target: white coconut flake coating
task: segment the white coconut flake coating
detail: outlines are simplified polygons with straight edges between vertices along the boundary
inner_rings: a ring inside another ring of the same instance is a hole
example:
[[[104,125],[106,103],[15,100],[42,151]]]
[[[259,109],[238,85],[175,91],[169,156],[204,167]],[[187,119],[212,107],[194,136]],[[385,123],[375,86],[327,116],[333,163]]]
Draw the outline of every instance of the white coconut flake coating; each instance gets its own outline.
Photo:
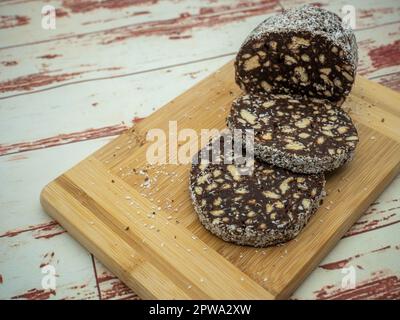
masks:
[[[260,159],[268,163],[296,172],[308,174],[331,171],[343,165],[352,159],[359,139],[356,128],[348,114],[341,108],[325,100],[284,95],[246,95],[240,97],[233,102],[230,113],[227,119],[227,125],[232,130],[254,129],[254,153]]]
[[[341,19],[334,13],[309,5],[305,5],[298,8],[291,9],[279,14],[269,17],[253,30],[243,43],[235,60],[235,70],[236,81],[243,90],[254,93],[259,92],[274,94],[297,94],[319,98],[324,98],[341,104],[352,88],[356,74],[358,58],[356,38],[351,28],[342,24]]]
[[[261,247],[274,245],[291,240],[299,234],[319,206],[325,194],[325,179],[323,174],[313,175],[298,174],[257,161],[254,162],[254,169],[243,175],[238,174],[243,168],[234,164],[225,163],[224,159],[232,157],[230,153],[226,153],[224,140],[228,135],[218,137],[195,156],[196,161],[192,164],[189,181],[189,189],[193,204],[200,221],[207,230],[226,241],[242,245]],[[209,153],[212,146],[217,144],[224,154],[216,162],[202,161],[202,152]]]
[[[258,26],[253,31],[243,43],[256,40],[262,40],[269,32],[275,32],[284,33],[290,31],[308,31],[315,35],[322,35],[328,39],[334,44],[341,48],[345,51],[345,55],[354,66],[357,67],[358,57],[358,49],[355,36],[353,31],[350,27],[343,24],[341,19],[337,14],[311,5],[304,5],[297,8],[290,9],[285,11],[280,15],[274,15],[269,17]]]

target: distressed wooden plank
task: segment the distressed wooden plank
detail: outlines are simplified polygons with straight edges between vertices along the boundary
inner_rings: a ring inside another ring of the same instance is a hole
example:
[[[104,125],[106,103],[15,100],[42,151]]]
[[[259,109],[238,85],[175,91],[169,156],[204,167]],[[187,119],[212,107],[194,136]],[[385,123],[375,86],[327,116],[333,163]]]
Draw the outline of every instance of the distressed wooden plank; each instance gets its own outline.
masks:
[[[318,1],[308,0],[280,0],[281,5],[286,9],[292,8],[306,3],[316,5],[336,13],[340,16],[343,16],[342,11],[343,6],[348,5],[354,6],[356,14],[356,29],[360,30],[361,29],[373,28],[380,25],[388,24],[399,21],[400,6],[398,1],[394,0],[377,1],[371,0],[342,0],[336,1],[322,0]]]
[[[69,40],[60,40],[54,46],[46,43],[33,47],[34,50],[20,50],[17,55],[7,55],[8,50],[1,51],[4,56],[4,63],[16,62],[16,64],[3,67],[4,80],[0,82],[0,91],[3,98],[59,86],[65,84],[80,84],[84,81],[93,81],[109,77],[120,77],[135,74],[163,66],[182,64],[201,59],[223,55],[235,52],[248,32],[260,21],[260,17],[253,17],[250,19],[214,30],[214,35],[210,41],[207,30],[195,30],[192,38],[180,41],[179,46],[167,39],[153,38],[142,38],[138,41],[129,41],[123,44],[124,50],[121,55],[121,45],[113,43],[106,46],[106,51],[98,48],[104,46],[97,44],[94,39],[81,38],[77,39],[74,46],[69,46]],[[376,28],[373,35],[367,30],[360,30],[357,34],[360,51],[359,73],[363,75],[375,76],[381,74],[399,71],[399,64],[396,58],[398,54],[400,44],[398,38],[400,23],[396,23]],[[39,57],[49,55],[58,57],[44,62]],[[97,58],[97,63],[93,65],[93,55]],[[62,48],[63,52],[55,52],[56,48]],[[153,50],[158,47],[162,50]],[[109,59],[110,55],[116,58]]]
[[[83,153],[85,146],[90,145],[97,144],[97,141],[85,142],[73,145],[63,146],[52,149],[54,150],[47,149],[40,151],[30,152],[2,157],[5,162],[1,161],[0,170],[4,168],[3,172],[7,174],[7,178],[5,184],[14,186],[11,188],[7,188],[6,190],[10,189],[10,193],[6,193],[4,197],[0,197],[2,203],[2,207],[6,208],[10,208],[11,215],[8,214],[8,210],[3,210],[1,216],[6,215],[7,219],[2,219],[2,221],[13,221],[9,225],[10,228],[4,232],[18,232],[32,227],[37,229],[30,231],[29,230],[16,235],[14,237],[29,235],[36,241],[42,241],[44,238],[35,239],[35,237],[45,236],[44,237],[50,236],[46,241],[50,243],[54,241],[59,236],[57,235],[52,237],[53,232],[56,233],[61,230],[56,227],[52,228],[52,226],[40,225],[46,222],[40,218],[44,215],[37,209],[32,213],[31,207],[37,208],[32,200],[34,197],[35,191],[39,187],[32,183],[27,183],[19,179],[19,172],[25,168],[27,173],[34,179],[37,179],[41,173],[43,177],[49,174],[55,177],[55,175],[51,173],[53,169],[51,167],[47,167],[45,172],[39,171],[37,175],[29,172],[30,171],[38,171],[37,161],[30,161],[33,154],[39,158],[44,155],[48,162],[53,164],[60,161],[60,166],[64,163],[70,163],[71,155],[75,160],[74,150],[79,150]],[[391,206],[390,197],[395,198],[391,200],[396,200],[395,195],[397,195],[399,190],[398,179],[392,184],[393,187],[388,189],[382,196],[389,194],[388,198],[383,201],[376,205],[373,205],[367,213],[366,218],[361,218],[360,222],[353,227],[357,232],[354,236],[354,232],[350,237],[349,233],[346,238],[342,241],[351,239],[359,241],[360,247],[349,242],[345,245],[345,249],[341,250],[336,259],[327,260],[329,263],[353,257],[361,252],[366,252],[361,245],[366,243],[372,247],[370,248],[379,248],[380,243],[376,243],[375,240],[381,235],[387,237],[392,234],[398,234],[398,229],[392,229],[400,224],[388,225],[384,224],[389,220],[392,222],[396,221],[399,213]],[[374,28],[378,24],[384,24],[382,25],[392,24],[398,16],[398,6],[397,2],[393,5],[392,1],[382,1],[376,6],[371,5],[371,1],[367,1],[355,7],[364,10],[360,13],[364,16],[359,19],[358,24],[362,28],[373,28],[369,30],[370,34],[373,38],[387,38],[386,32],[391,35],[394,41],[379,42],[377,43],[367,41],[368,39],[368,33],[366,33],[367,36],[361,39],[366,41],[361,43],[362,47],[368,48],[367,50],[376,48],[380,49],[381,45],[386,47],[383,49],[390,52],[397,49],[396,45],[386,48],[387,45],[396,44],[395,41],[398,37],[398,29],[390,29],[386,30],[383,25],[379,28]],[[77,13],[73,15],[74,22],[77,19],[81,19],[81,23],[85,20],[89,23],[84,26],[85,30],[89,30],[88,28],[94,28],[90,30],[95,30],[102,25],[106,25],[109,23],[114,23],[118,24],[119,20],[128,21],[131,19],[135,21],[146,21],[147,17],[153,14],[147,15],[137,15],[135,18],[124,16],[124,10],[113,10],[105,8],[101,9],[96,8],[96,11],[91,11],[92,15],[86,15],[81,13]],[[366,57],[364,65],[371,69],[375,73],[372,75],[376,80],[393,87],[397,87],[397,69],[392,67],[399,64],[392,64],[397,60],[382,61],[384,62],[383,67],[381,62],[377,61],[377,67],[374,67],[371,62],[369,57]],[[33,137],[46,138],[52,135],[47,135],[42,131],[42,127],[46,127],[48,126],[36,126],[30,127],[29,125],[32,121],[26,121],[25,124],[28,124],[26,127],[22,125],[25,122],[20,122],[16,119],[22,119],[24,111],[15,114],[11,117],[7,117],[11,113],[16,109],[10,105],[8,112],[4,114],[8,120],[11,121],[17,120],[14,124],[14,128],[17,128],[19,123],[27,132],[23,132],[23,130],[17,130],[22,132],[21,137],[23,138],[27,137],[28,139],[24,140],[15,140],[16,142],[33,141],[36,139],[29,139]],[[35,58],[38,62],[34,65],[34,69],[29,66],[25,66],[25,70],[30,72],[21,71],[21,75],[26,75],[33,72],[39,72],[47,69],[43,64],[45,64],[50,61],[62,58],[62,56],[58,56],[54,50],[50,50],[50,52],[42,52],[36,57],[27,55],[26,57],[27,61],[31,60],[35,61]],[[389,258],[388,256],[377,258],[372,258],[363,265],[365,270],[369,271],[369,277],[365,278],[367,289],[371,282],[374,286],[375,275],[371,276],[371,273],[377,271],[382,270],[391,263],[386,261],[392,257],[397,257],[391,253]],[[10,34],[15,31],[17,36],[7,37],[7,39],[12,41],[22,39],[21,36],[26,38],[30,41],[32,41],[32,36],[40,35],[45,39],[50,35],[42,33],[42,31],[33,33],[31,32],[26,32],[31,26],[37,24],[32,24],[24,25],[24,17],[22,20],[22,25],[14,28],[0,29],[0,38],[4,39],[1,34],[4,30]],[[302,295],[302,297],[315,298],[316,296],[312,290],[317,291],[321,289],[324,284],[328,285],[332,284],[337,286],[338,282],[340,285],[340,280],[335,279],[333,280],[325,274],[317,274],[314,280],[310,279],[305,283],[314,283],[313,289],[308,288],[309,295]],[[12,68],[18,66],[19,62],[13,59],[14,57],[19,55],[19,49],[15,48],[15,50],[9,51],[5,54],[0,51],[0,66],[2,73],[6,70],[13,76]],[[69,103],[72,105],[79,103],[83,99],[84,95],[80,90],[72,90],[65,96],[74,97],[72,102],[64,103],[68,106],[61,106],[57,108],[61,115],[60,119],[70,114],[72,114]],[[32,298],[45,298],[49,296],[48,293],[40,291],[40,288],[32,286],[32,287],[26,286],[14,294],[16,295],[21,295],[21,298],[27,297]],[[23,190],[28,195],[29,199],[26,205],[21,205],[21,199],[12,196],[11,190]],[[389,291],[391,287],[395,287],[395,282],[384,282],[388,279],[391,281],[393,274],[389,273],[382,276],[377,280],[386,285]],[[105,281],[104,287],[106,292],[111,292],[111,295],[116,294],[114,298],[119,298],[117,291],[112,290],[113,285],[116,285],[118,289],[120,285],[113,284],[113,280],[109,281]],[[0,3],[0,10],[3,12],[4,7],[12,6],[21,1],[4,1]],[[80,289],[74,289],[74,294],[71,295],[67,294],[63,295],[62,291],[67,291],[66,287],[61,287],[58,292],[65,297],[73,297],[77,298],[80,297],[76,294]],[[65,133],[74,132],[74,128],[78,128],[78,126],[74,126],[80,122],[74,122],[73,118],[72,120],[67,120],[65,126],[72,129],[72,130]],[[81,123],[82,125],[83,131],[91,126],[90,117],[85,118],[84,115]],[[113,105],[117,99],[112,97],[104,97],[104,100],[92,102],[102,105],[102,101],[109,105],[111,100]],[[92,72],[92,74],[99,74],[102,72],[119,72],[120,70],[98,70],[94,69],[82,70],[85,71],[89,71],[88,74]],[[329,297],[335,295],[335,286],[333,292],[328,292],[329,290],[325,288],[322,289],[320,297]],[[110,19],[117,18],[113,21],[93,21],[98,16],[105,16],[106,14]],[[161,6],[159,3],[153,7],[154,17],[159,17],[163,12],[157,11]],[[22,278],[30,274],[34,269],[26,268],[18,275]],[[40,115],[40,109],[36,115],[38,121],[47,121],[41,117],[49,114],[49,112],[44,111]],[[24,110],[24,106],[26,106],[26,101],[31,102],[33,95],[25,97],[24,101],[22,101],[20,110]],[[388,75],[378,72],[389,63],[391,66],[388,71],[385,69],[381,72],[392,72]],[[35,104],[40,105],[46,99],[44,94]],[[182,39],[178,41],[171,39],[165,39],[176,44],[188,40]],[[0,280],[5,277],[5,280],[0,281],[0,293],[2,289],[1,282],[7,281],[9,277],[8,276],[4,277],[0,274]],[[172,98],[167,96],[166,100],[159,103],[154,103],[153,106],[161,105]],[[169,11],[165,13],[170,15],[169,18],[176,16],[176,12]],[[55,126],[50,129],[55,131],[54,136],[57,136],[60,132],[60,130],[57,131]],[[28,119],[35,116],[33,112],[24,116]],[[59,75],[61,70],[56,70],[50,74],[53,75]],[[0,135],[4,134],[8,130],[3,130],[4,127],[2,123],[0,126],[2,129]],[[169,93],[157,91],[160,96],[165,96]],[[354,295],[342,295],[342,297],[352,298],[357,297]],[[118,110],[123,113],[127,109],[120,106]],[[60,121],[56,123],[61,129],[64,124]],[[20,163],[16,165],[9,166],[8,162]],[[82,108],[75,111],[75,113],[82,114]],[[98,119],[103,117],[102,112],[97,110],[99,113]],[[74,285],[78,287],[83,284],[78,281]],[[0,102],[2,109],[6,100],[5,100]],[[63,28],[69,25],[73,26],[74,24],[65,23]],[[19,20],[16,18],[14,19],[10,19],[11,23]],[[4,239],[13,239],[10,237],[2,237],[0,241]],[[25,255],[27,251],[30,255],[31,250],[23,250]],[[124,117],[119,116],[116,123],[119,124],[119,120]],[[126,8],[128,12],[132,13],[131,8]],[[127,123],[129,123],[131,117],[127,117]],[[213,32],[220,27],[213,27]],[[229,27],[230,24],[222,26],[224,28]],[[363,238],[364,235],[369,235],[367,239]],[[3,270],[2,266],[2,262],[0,262],[0,269]],[[217,5],[221,5],[222,1],[218,1]],[[77,159],[84,157],[82,153]],[[10,15],[13,15],[13,11],[10,9]],[[79,28],[81,27],[79,23],[75,25]],[[70,80],[73,80],[75,76],[71,76]],[[57,120],[55,112],[53,118]],[[66,164],[65,169],[71,165]],[[393,217],[392,211],[397,215]],[[166,37],[158,37],[159,40],[164,38]],[[109,83],[104,86],[109,88]],[[14,130],[15,133],[18,137],[18,132]],[[280,1],[286,5],[286,1]],[[191,2],[189,6],[193,6],[193,2]],[[171,96],[177,96],[178,92]],[[48,110],[52,110],[50,104]],[[65,157],[65,153],[69,155],[69,157]],[[21,220],[15,218],[21,216]],[[363,233],[357,233],[362,229]],[[357,37],[360,32],[362,31],[357,31]],[[197,71],[193,69],[195,71],[188,71],[191,73]],[[379,50],[376,56],[379,57]],[[58,22],[63,22],[59,18]],[[82,144],[82,148],[77,146]],[[187,0],[184,5],[189,3]],[[62,68],[63,64],[58,65]],[[65,16],[63,20],[67,21]],[[23,32],[19,32],[19,30],[24,30]],[[87,90],[84,87],[82,91]],[[143,108],[150,111],[149,108]],[[52,178],[49,175],[48,180]],[[199,78],[202,77],[200,72]],[[62,112],[61,109],[67,110]],[[29,292],[32,288],[34,291]],[[53,82],[53,84],[57,84],[57,82]],[[143,88],[147,88],[146,84]],[[8,268],[12,268],[11,264]],[[318,273],[317,269],[314,273]],[[22,2],[27,3],[27,0]],[[32,48],[27,49],[25,50],[31,50]],[[164,98],[160,97],[161,101]],[[111,124],[107,123],[106,126]],[[192,12],[196,14],[196,11]],[[195,72],[193,76],[196,76]],[[1,120],[4,117],[0,117]],[[88,125],[84,125],[86,122]],[[50,173],[47,170],[50,169]],[[368,227],[372,225],[372,228]],[[376,227],[382,227],[380,228],[374,228]],[[14,246],[13,248],[10,250],[14,250]],[[59,298],[61,296],[57,294]],[[123,294],[121,297],[125,297]],[[32,242],[31,239],[28,241]],[[111,291],[107,290],[111,289]]]
[[[0,111],[4,116],[0,117],[0,124],[8,130],[2,131],[0,141],[2,146],[0,149],[2,154],[14,152],[24,148],[31,148],[30,143],[43,139],[50,139],[51,144],[59,133],[77,135],[81,132],[84,140],[85,135],[92,135],[91,128],[101,131],[99,135],[104,135],[103,131],[119,130],[122,122],[130,123],[133,118],[146,116],[153,110],[206,76],[231,58],[233,54],[197,63],[180,66],[132,76],[98,81],[103,85],[115,89],[99,92],[97,81],[62,87],[47,91],[36,93],[31,96],[28,113],[24,96],[3,100],[3,107]],[[381,33],[386,32],[394,36],[386,37],[385,44],[380,40],[371,40],[367,31],[363,30],[358,35],[360,42],[360,63],[359,70],[361,74],[367,74],[375,79],[377,74],[387,72],[395,72],[392,76],[396,82],[396,70],[400,70],[399,62],[395,57],[398,49],[396,32],[400,27],[400,23],[383,27]],[[60,91],[75,98],[70,104],[66,104],[58,99]],[[377,56],[377,52],[387,52],[390,57],[385,64]],[[86,109],[82,117],[76,118],[75,113]],[[66,114],[61,119],[54,110]],[[44,122],[52,124],[51,126],[45,126],[37,125]],[[26,131],[16,130],[19,126],[26,127]],[[134,101],[132,97],[132,87],[136,93]],[[160,95],[152,95],[156,90]],[[132,111],[125,106],[132,106]],[[31,121],[33,116],[37,121]],[[120,99],[113,99],[116,95]],[[149,82],[148,78],[155,79]],[[20,123],[17,127],[16,120]],[[89,129],[87,123],[91,124]],[[27,117],[29,113],[32,117]]]
[[[95,259],[95,262],[97,270],[99,287],[101,298],[103,300],[135,300],[140,299],[138,295],[134,292],[125,284],[117,277],[108,270],[102,263]]]
[[[1,47],[20,46],[26,46],[31,44],[49,41],[53,41],[59,38],[67,38],[76,37],[80,34],[96,32],[100,30],[110,29],[132,24],[145,22],[151,20],[160,20],[174,17],[174,10],[183,11],[191,8],[186,8],[187,3],[176,3],[167,0],[160,3],[156,1],[83,1],[68,0],[64,1],[57,0],[50,3],[46,1],[31,1],[8,3],[0,3],[3,19],[6,20],[17,19],[14,17],[24,17],[27,23],[16,25],[12,28],[0,28],[0,37],[6,39],[1,43]],[[46,5],[52,5],[56,10],[56,30],[46,30],[42,29],[41,24],[42,17],[41,10]]]
[[[83,83],[78,86],[67,86],[44,92],[34,94],[29,97],[30,105],[26,104],[27,96],[21,96],[10,99],[2,100],[0,111],[0,154],[7,154],[48,145],[57,145],[66,143],[70,141],[80,141],[112,134],[116,135],[132,124],[132,120],[146,116],[207,76],[230,60],[233,56],[229,56],[173,68],[169,68],[130,77]],[[60,94],[70,98],[67,104],[65,100],[60,100]],[[103,85],[112,90],[99,90],[99,85]],[[64,137],[57,137],[62,133]]]
[[[373,80],[379,82],[379,83],[392,89],[393,90],[400,91],[400,70],[399,72],[395,72],[390,74],[374,77]]]
[[[127,29],[114,29],[100,33],[90,34],[72,40],[68,39],[60,40],[50,43],[44,43],[14,52],[10,49],[1,50],[4,61],[17,61],[15,65],[4,68],[4,79],[0,84],[0,92],[2,97],[6,97],[18,92],[25,92],[49,87],[62,84],[102,77],[108,77],[139,72],[168,65],[180,64],[192,60],[229,53],[236,50],[246,35],[260,20],[259,15],[279,11],[280,7],[275,3],[265,5],[259,10],[251,10],[245,7],[239,10],[224,9],[225,11],[214,13],[209,11],[205,11],[195,17],[178,15],[178,21],[151,23],[147,26],[142,24],[136,25]],[[167,35],[180,35],[186,30],[193,33],[191,37],[182,39],[179,45],[173,40],[161,36],[164,28]],[[202,28],[203,25],[210,27],[219,26],[213,30],[213,37],[209,37],[210,28]],[[150,34],[161,33],[156,37],[146,37],[146,32]],[[56,58],[44,60],[40,57],[49,55]],[[96,63],[93,63],[93,57],[96,57]]]
[[[7,40],[2,43],[2,47],[51,40],[62,37],[73,37],[81,34],[121,27],[127,25],[149,21],[155,21],[175,18],[174,12],[187,13],[193,15],[203,12],[216,12],[229,9],[233,11],[245,8],[255,10],[261,6],[268,4],[272,1],[244,1],[220,0],[203,2],[195,1],[156,1],[152,0],[136,1],[106,1],[58,0],[51,3],[57,10],[57,29],[49,32],[44,32],[40,29],[41,19],[40,11],[42,7],[48,3],[44,1],[29,1],[0,4],[4,16],[3,29],[0,21],[0,36],[8,32]],[[395,0],[382,2],[370,1],[323,1],[319,2],[298,0],[294,1],[280,1],[282,5],[287,8],[308,2],[324,7],[340,14],[340,8],[345,4],[355,5],[358,15],[358,27],[363,28],[388,23],[398,20],[399,8],[398,4]],[[37,27],[32,30],[32,25]]]
[[[356,33],[360,54],[359,58],[358,73],[362,75],[368,75],[368,77],[374,77],[381,75],[392,73],[400,71],[399,63],[400,43],[399,37],[400,35],[400,23],[396,23],[385,26],[376,28],[372,34],[370,30],[362,30]]]
[[[359,283],[355,289],[347,289],[337,288],[333,285],[329,285],[316,292],[317,299],[336,300],[352,299],[357,300],[371,299],[376,300],[398,300],[400,296],[399,290],[400,286],[399,275],[390,271],[383,270],[381,271],[373,272],[370,279]]]
[[[7,186],[7,188],[2,188],[0,195],[0,206],[5,209],[1,211],[0,235],[4,235],[10,232],[14,234],[18,234],[22,231],[28,229],[36,228],[32,235],[38,235],[43,234],[37,229],[38,225],[44,227],[52,221],[42,210],[38,202],[41,188],[47,183],[49,178],[55,178],[79,160],[86,157],[97,149],[113,139],[114,138],[105,138],[64,145],[56,148],[47,148],[39,151],[25,152],[23,157],[16,157],[12,155],[0,157],[0,173],[2,180]],[[41,169],[41,163],[47,163],[46,167]]]
[[[352,226],[344,236],[345,238],[352,237],[365,233],[378,230],[393,225],[400,224],[400,199],[398,191],[400,188],[400,176],[398,176],[384,195],[386,196],[381,198],[378,201],[371,205],[364,215]]]
[[[13,237],[4,237],[0,238],[1,247],[0,258],[1,261],[0,266],[2,283],[0,283],[0,299],[98,299],[98,293],[90,254],[82,249],[78,243],[65,233],[57,237],[45,238],[38,238],[36,229],[35,231],[25,232]],[[55,286],[55,290],[42,287],[42,279],[46,274],[42,273],[42,268],[49,265],[54,268],[56,279]]]
[[[41,27],[41,8],[48,3],[44,1],[34,1],[11,5],[4,5],[0,7],[4,16],[14,20],[16,16],[20,16],[27,20],[26,24],[19,23],[18,27],[2,29],[0,23],[0,38],[7,32],[8,38],[1,43],[1,47],[18,46],[51,41],[62,38],[73,38],[100,31],[118,29],[125,30],[140,24],[144,27],[148,24],[152,26],[163,26],[161,30],[146,32],[147,28],[144,28],[144,35],[157,35],[164,34],[163,31],[174,39],[178,38],[181,30],[180,24],[193,20],[189,25],[201,18],[205,20],[200,26],[207,27],[213,27],[207,23],[207,16],[216,16],[214,22],[218,23],[218,14],[225,20],[230,17],[234,20],[240,18],[235,11],[239,11],[247,15],[267,13],[269,9],[277,4],[277,0],[250,1],[234,0],[201,1],[145,0],[138,1],[114,0],[97,1],[85,0],[57,0],[50,3],[56,8],[58,14],[56,30],[45,31]]]
[[[21,50],[22,57],[13,57],[14,61],[5,59],[5,63],[16,62],[12,68],[5,68],[5,79],[9,78],[9,82],[4,80],[0,89],[3,93],[31,90],[74,80],[79,81],[90,78],[113,76],[127,72],[123,70],[132,70],[131,62],[136,61],[142,66],[149,68],[155,65],[149,65],[141,59],[151,57],[153,62],[158,62],[157,56],[154,56],[154,52],[145,52],[149,48],[164,46],[160,43],[154,46],[154,41],[147,39],[138,42],[124,44],[132,47],[133,44],[136,50],[125,50],[140,53],[137,57],[131,55],[129,59],[111,60],[98,57],[98,61],[110,62],[101,66],[98,62],[95,66],[91,65],[92,57],[99,54],[97,48],[102,43],[107,43],[112,40],[106,40],[110,33],[103,32],[102,34],[89,34],[88,38],[84,37],[75,40],[75,47],[69,48],[66,44],[71,40],[58,41],[54,44],[42,44],[33,50]],[[223,54],[229,50],[236,51],[242,40],[252,27],[260,21],[260,17],[251,17],[255,13],[251,10],[248,21],[241,21],[240,25],[221,19],[220,23],[224,23],[223,27],[216,22],[211,23],[220,27],[213,30],[216,47],[210,43],[209,37],[203,37],[201,31],[194,31],[192,40],[187,39],[178,46],[188,52],[200,41],[208,41],[203,45],[197,46],[202,50],[213,49],[214,53]],[[376,49],[390,44],[391,38],[386,39],[378,36],[376,40],[371,42],[369,33],[361,30],[359,36],[360,44],[372,49]],[[125,31],[118,30],[111,32],[111,37],[117,33],[119,43],[123,38],[140,37],[140,33],[130,30],[128,34],[124,36]],[[176,43],[157,38],[152,39],[157,41],[164,40],[166,48],[172,48],[161,52],[172,52],[172,58],[181,55],[176,49]],[[100,50],[104,55],[120,57],[122,55],[112,53],[116,50],[120,51],[120,45],[107,46],[107,50]],[[202,10],[203,14],[215,16],[215,12],[221,15],[221,10],[214,10]],[[237,14],[237,10],[233,10],[229,7],[221,6],[226,14]],[[361,59],[360,71],[365,73],[369,66],[367,58],[366,66],[363,66],[363,59]],[[148,31],[151,35],[158,30],[158,25],[150,25]],[[237,5],[242,11],[247,12],[252,6]],[[76,52],[85,52],[84,56],[79,56],[79,64],[76,64]],[[33,61],[37,63],[28,67],[23,61]],[[266,11],[269,12],[280,9],[275,5]],[[64,52],[52,52],[56,48],[63,48]],[[180,63],[183,61],[172,60],[168,63]],[[27,77],[26,73],[29,69],[33,71]],[[386,33],[395,36],[389,29]],[[234,44],[231,39],[238,39]],[[86,49],[78,50],[80,46]],[[166,55],[162,55],[164,62]],[[137,48],[138,43],[139,45],[144,47]],[[383,52],[384,47],[378,52]],[[3,54],[7,55],[7,49]],[[208,52],[202,52],[203,56]],[[25,52],[30,56],[24,56]],[[50,57],[50,60],[42,57]],[[198,51],[193,53],[199,55]],[[388,54],[389,49],[385,50]],[[90,52],[91,49],[96,51]]]
[[[365,234],[350,238],[343,239],[335,248],[321,263],[318,269],[316,269],[291,297],[294,299],[331,299],[335,298],[340,299],[399,299],[400,292],[399,281],[400,276],[399,263],[399,252],[400,248],[398,234],[400,230],[400,225],[394,225],[386,228],[384,232],[377,230],[370,234]],[[355,273],[356,287],[353,289],[342,288],[342,281],[346,273],[342,273],[342,268],[348,268],[353,266]]]
[[[76,144],[67,145],[56,148],[44,149],[39,152],[26,152],[23,157],[10,155],[0,158],[0,174],[7,188],[3,188],[0,194],[0,218],[2,222],[0,227],[0,299],[97,299],[98,295],[91,257],[84,249],[66,234],[64,229],[46,215],[38,204],[39,193],[42,186],[46,184],[49,176],[55,177],[73,164],[108,142],[110,138],[104,138]],[[40,268],[47,264],[54,264],[58,276],[55,293],[50,290],[44,290],[41,285],[43,275]],[[43,160],[50,165],[40,171],[40,164]]]

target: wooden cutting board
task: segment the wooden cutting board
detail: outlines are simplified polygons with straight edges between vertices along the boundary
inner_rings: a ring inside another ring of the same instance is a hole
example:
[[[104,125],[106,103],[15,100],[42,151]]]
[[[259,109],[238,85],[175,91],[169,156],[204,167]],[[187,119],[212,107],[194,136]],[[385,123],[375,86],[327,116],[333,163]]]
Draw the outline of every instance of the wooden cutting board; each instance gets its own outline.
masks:
[[[229,63],[213,74],[81,162],[46,186],[41,195],[41,202],[46,211],[64,227],[74,237],[142,298],[171,299],[281,299],[289,296],[376,198],[400,169],[400,94],[358,76],[353,92],[343,107],[350,112],[358,127],[360,140],[354,160],[348,165],[329,175],[327,185],[328,194],[323,205],[296,239],[282,246],[264,249],[244,247],[226,243],[207,232],[200,224],[192,207],[188,191],[189,165],[148,166],[146,159],[146,149],[151,142],[145,142],[146,132],[153,127],[167,130],[169,121],[177,120],[178,129],[191,128],[199,132],[203,128],[224,128],[226,115],[233,99],[241,93],[234,82],[233,64]]]

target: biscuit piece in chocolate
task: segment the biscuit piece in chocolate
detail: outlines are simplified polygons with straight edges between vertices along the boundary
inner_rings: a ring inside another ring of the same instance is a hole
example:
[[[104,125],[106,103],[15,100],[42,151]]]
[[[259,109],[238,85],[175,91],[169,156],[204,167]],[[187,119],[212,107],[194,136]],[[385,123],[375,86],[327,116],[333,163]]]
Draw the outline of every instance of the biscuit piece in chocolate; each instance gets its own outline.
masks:
[[[213,145],[218,145],[222,151],[218,162],[205,161],[203,156],[200,152],[193,158],[197,160],[192,165],[190,175],[190,192],[194,207],[201,222],[207,230],[226,241],[242,245],[261,247],[274,245],[291,240],[302,230],[312,215],[316,210],[325,194],[324,190],[325,180],[323,174],[313,175],[298,174],[257,161],[247,160],[246,165],[237,165],[224,161],[231,156],[224,146],[226,139],[232,140],[232,135],[228,134],[218,137],[207,145],[203,151],[210,153]],[[253,170],[246,171],[242,168],[250,168],[249,164],[254,163]]]
[[[327,101],[313,98],[295,97],[284,95],[243,95],[233,102],[227,121],[228,126],[231,130],[236,129],[254,129],[254,152],[257,157],[268,163],[300,173],[316,173],[334,170],[352,159],[359,138],[355,127],[351,119],[343,109]]]
[[[252,93],[259,92],[273,94],[297,94],[330,100],[340,105],[351,90],[355,78],[358,58],[356,39],[351,28],[342,25],[341,19],[334,13],[313,6],[305,5],[268,18],[252,31],[240,48],[235,61],[235,74],[237,83],[244,91]]]

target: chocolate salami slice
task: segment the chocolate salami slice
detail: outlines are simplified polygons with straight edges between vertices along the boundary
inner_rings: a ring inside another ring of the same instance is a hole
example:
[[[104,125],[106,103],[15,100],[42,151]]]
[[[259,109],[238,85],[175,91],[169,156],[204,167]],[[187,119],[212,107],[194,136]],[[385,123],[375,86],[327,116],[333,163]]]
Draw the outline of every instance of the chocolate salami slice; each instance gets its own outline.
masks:
[[[316,173],[334,170],[352,159],[359,138],[355,127],[351,119],[342,108],[325,100],[302,97],[293,97],[285,95],[243,95],[233,102],[227,121],[228,126],[231,130],[236,129],[254,129],[254,152],[257,157],[268,163],[300,173]]]
[[[207,230],[224,240],[238,244],[259,247],[274,245],[288,241],[293,238],[301,231],[317,208],[325,194],[324,188],[325,182],[323,174],[313,175],[298,174],[257,161],[248,160],[240,166],[225,160],[235,157],[226,152],[226,139],[232,141],[232,135],[221,135],[211,142],[200,152],[195,156],[191,169],[189,187],[195,210],[201,222]],[[218,161],[204,161],[204,152],[209,154],[216,144],[222,151]],[[254,168],[241,174],[243,167],[247,167],[250,161]]]
[[[356,40],[353,32],[350,27],[343,26],[341,20],[336,14],[313,6],[305,5],[268,18],[252,31],[240,48],[235,61],[235,74],[237,84],[244,90],[251,93],[258,92],[277,94],[297,94],[327,99],[336,103],[341,104],[352,88],[356,73],[358,56]]]

